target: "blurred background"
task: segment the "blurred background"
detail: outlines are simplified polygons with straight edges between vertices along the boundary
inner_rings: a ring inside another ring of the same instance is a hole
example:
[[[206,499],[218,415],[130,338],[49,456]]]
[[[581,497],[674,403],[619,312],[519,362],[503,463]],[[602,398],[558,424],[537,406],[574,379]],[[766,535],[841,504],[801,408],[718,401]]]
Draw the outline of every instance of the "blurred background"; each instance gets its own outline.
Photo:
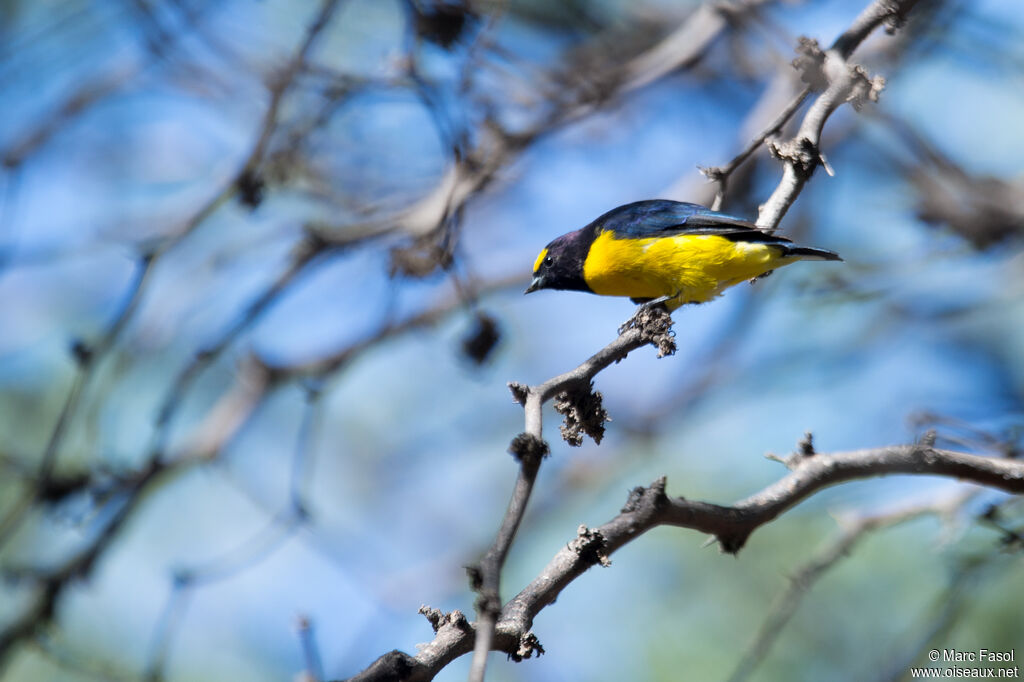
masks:
[[[392,648],[410,652],[433,637],[419,605],[473,612],[464,569],[488,547],[504,510],[517,467],[505,450],[523,422],[505,382],[537,383],[573,367],[612,340],[633,307],[628,301],[561,291],[522,296],[535,255],[549,240],[622,203],[656,197],[711,203],[717,188],[697,168],[724,165],[773,121],[803,86],[790,64],[802,34],[829,45],[868,3],[839,0],[725,2],[536,0],[453,2],[227,0],[7,0],[0,3],[0,581],[0,680],[282,680],[348,678]],[[841,253],[846,263],[801,263],[705,305],[675,312],[678,353],[662,360],[644,348],[596,378],[612,419],[604,442],[572,448],[557,438],[558,414],[545,411],[551,451],[504,575],[503,597],[515,595],[584,524],[596,526],[617,514],[630,489],[667,474],[669,493],[729,505],[785,475],[764,453],[787,454],[807,430],[821,452],[909,443],[933,429],[942,447],[987,454],[1015,455],[1024,422],[1024,14],[1015,0],[921,1],[902,31],[872,35],[854,58],[888,82],[879,103],[838,110],[827,125],[822,147],[835,176],[817,172],[782,223],[782,234]],[[898,679],[931,648],[1008,649],[1024,645],[1021,507],[1010,498],[943,479],[888,477],[830,488],[757,532],[736,559],[689,531],[657,528],[572,584],[534,623],[546,655],[517,664],[492,655],[489,680]],[[779,179],[782,166],[762,148],[729,178],[723,209],[752,219]],[[463,656],[437,678],[464,680],[470,658]],[[877,519],[873,532],[843,536],[861,519]]]

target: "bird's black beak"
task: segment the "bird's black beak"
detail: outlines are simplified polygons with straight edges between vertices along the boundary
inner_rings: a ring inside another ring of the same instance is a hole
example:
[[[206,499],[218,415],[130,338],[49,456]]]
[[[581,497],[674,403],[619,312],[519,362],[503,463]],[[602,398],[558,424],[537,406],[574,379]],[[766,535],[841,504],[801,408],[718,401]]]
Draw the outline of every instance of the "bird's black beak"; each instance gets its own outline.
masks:
[[[544,288],[544,277],[539,275],[534,277],[529,287],[525,290],[524,294],[528,294],[538,290]]]

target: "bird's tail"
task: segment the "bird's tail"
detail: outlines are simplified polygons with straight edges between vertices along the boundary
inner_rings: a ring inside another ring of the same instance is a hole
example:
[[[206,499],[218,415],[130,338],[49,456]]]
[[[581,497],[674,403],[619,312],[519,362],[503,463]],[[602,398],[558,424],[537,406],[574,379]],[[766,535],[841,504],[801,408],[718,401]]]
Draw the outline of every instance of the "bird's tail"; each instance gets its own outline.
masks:
[[[842,261],[843,259],[836,253],[828,250],[810,247],[796,246],[785,245],[785,255],[797,257],[808,260]]]

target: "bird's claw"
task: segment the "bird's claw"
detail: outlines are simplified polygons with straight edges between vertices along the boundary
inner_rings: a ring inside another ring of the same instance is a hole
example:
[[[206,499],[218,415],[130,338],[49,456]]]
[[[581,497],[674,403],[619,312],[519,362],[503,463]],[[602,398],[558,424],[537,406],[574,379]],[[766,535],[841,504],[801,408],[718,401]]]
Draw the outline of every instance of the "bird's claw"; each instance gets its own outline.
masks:
[[[664,296],[659,298],[648,301],[640,305],[637,311],[637,315],[644,312],[652,310],[659,307],[667,313],[669,312],[668,310],[667,303],[672,297]]]
[[[667,303],[676,296],[665,295],[660,297],[646,300],[642,299],[630,299],[639,304],[633,316],[618,328],[618,332],[620,335],[630,328],[641,328],[644,322],[643,318],[647,317],[647,314],[657,309],[666,316],[670,315]]]
[[[658,358],[673,354],[676,349],[672,330],[673,320],[663,301],[655,300],[639,306],[635,314],[620,327],[618,331],[620,335],[630,330],[635,329],[639,331],[644,342],[649,343],[658,348]]]

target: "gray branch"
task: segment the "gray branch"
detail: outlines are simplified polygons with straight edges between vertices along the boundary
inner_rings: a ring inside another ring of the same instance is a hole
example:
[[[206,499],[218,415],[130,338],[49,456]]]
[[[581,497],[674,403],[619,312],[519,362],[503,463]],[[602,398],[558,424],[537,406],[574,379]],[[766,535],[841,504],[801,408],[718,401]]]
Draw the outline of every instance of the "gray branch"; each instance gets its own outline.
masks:
[[[1016,494],[1024,493],[1024,462],[1012,459],[984,457],[917,444],[826,454],[793,455],[786,461],[791,471],[780,480],[730,507],[666,496],[664,477],[645,488],[635,488],[619,515],[597,528],[580,527],[577,537],[560,550],[531,583],[502,607],[495,624],[489,650],[500,650],[518,660],[543,651],[531,630],[535,617],[571,583],[595,564],[608,565],[610,554],[655,527],[666,525],[696,530],[713,536],[727,553],[736,554],[754,532],[817,491],[842,482],[894,474],[935,475],[961,479]],[[415,657],[396,650],[382,656],[364,671],[349,679],[353,682],[384,680],[420,681],[433,679],[450,661],[474,649],[476,626],[457,611],[449,614],[424,609],[437,634]]]
[[[785,163],[781,181],[767,201],[762,205],[757,222],[759,228],[770,231],[776,228],[801,191],[804,185],[819,165],[827,165],[820,149],[821,134],[827,120],[835,110],[845,102],[876,98],[884,83],[881,79],[869,79],[863,68],[847,62],[853,51],[878,27],[884,23],[890,31],[901,25],[918,0],[875,0],[861,13],[848,30],[838,37],[827,51],[822,53],[812,41],[802,41],[801,50],[809,63],[802,64],[804,80],[828,84],[808,110],[795,136],[791,140],[770,144],[770,150]],[[801,67],[799,58],[795,64]]]
[[[526,635],[519,636],[513,645],[497,628],[502,611],[499,589],[502,567],[523,516],[543,458],[549,450],[543,439],[542,408],[544,403],[563,393],[584,391],[590,394],[590,381],[603,369],[627,356],[630,352],[650,343],[660,348],[662,355],[675,350],[668,332],[672,318],[661,309],[640,312],[623,327],[618,338],[574,369],[534,386],[509,384],[514,396],[524,407],[524,431],[513,440],[510,450],[520,461],[520,469],[511,499],[493,544],[479,564],[470,568],[471,583],[479,595],[476,605],[478,619],[476,623],[474,653],[469,679],[473,682],[483,682],[488,652],[495,649],[509,651],[508,647],[513,646],[512,657],[528,657],[541,648]]]

